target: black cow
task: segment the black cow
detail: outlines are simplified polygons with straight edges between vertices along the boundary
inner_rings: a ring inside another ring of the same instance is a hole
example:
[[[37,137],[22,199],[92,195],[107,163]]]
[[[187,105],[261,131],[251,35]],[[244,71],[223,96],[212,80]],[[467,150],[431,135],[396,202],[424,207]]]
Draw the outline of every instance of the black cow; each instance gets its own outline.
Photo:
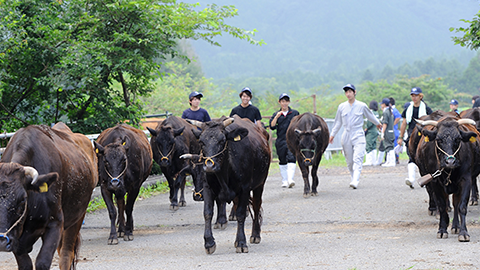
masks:
[[[466,226],[466,218],[468,202],[470,194],[472,178],[478,175],[480,167],[477,165],[480,159],[479,148],[479,144],[476,140],[478,133],[474,127],[475,123],[472,119],[461,119],[449,117],[444,117],[436,121],[431,120],[427,121],[417,120],[420,124],[432,126],[436,128],[424,128],[418,125],[416,125],[422,136],[417,148],[416,157],[417,164],[422,174],[428,173],[434,176],[430,183],[433,189],[433,193],[440,216],[439,227],[437,238],[448,238],[448,234],[447,229],[449,222],[447,207],[448,194],[453,194],[453,199],[454,215],[452,225],[452,233],[459,234],[458,239],[461,243],[470,241]]]
[[[319,116],[307,112],[293,118],[287,130],[286,138],[288,147],[291,152],[295,154],[299,166],[304,180],[304,197],[314,196],[318,196],[317,187],[319,183],[317,173],[322,156],[328,145],[329,137],[329,133],[328,126],[324,120]],[[308,177],[309,173],[309,166],[312,166],[311,174],[312,176],[312,183],[311,190]]]
[[[480,108],[476,107],[476,108],[469,109],[461,112],[460,115],[461,118],[470,119],[474,120],[476,123],[475,127],[480,133]],[[472,182],[472,189],[470,205],[478,205],[478,201],[479,197],[477,179],[473,179]]]
[[[134,224],[132,215],[134,204],[142,184],[150,174],[152,165],[152,152],[147,137],[143,132],[128,125],[122,124],[112,128],[109,128],[102,132],[95,143],[95,146],[98,158],[98,169],[102,196],[107,206],[111,223],[111,229],[108,241],[108,245],[113,245],[118,244],[115,222],[117,218],[117,212],[113,200],[113,195],[115,195],[118,208],[118,236],[123,237],[125,241],[133,241],[133,236]],[[125,196],[127,193],[127,202],[125,206]],[[127,218],[126,223],[124,213],[126,213]]]
[[[202,161],[207,180],[204,184],[204,207],[205,229],[204,237],[205,241],[205,247],[207,254],[212,254],[215,250],[216,246],[212,232],[212,223],[214,200],[217,199],[221,202],[230,202],[235,199],[236,201],[237,234],[235,242],[236,252],[241,253],[248,252],[244,228],[246,213],[250,201],[253,206],[253,219],[252,234],[250,238],[250,243],[260,243],[262,195],[270,164],[271,152],[268,143],[266,130],[260,128],[247,119],[242,119],[236,115],[223,121],[212,121],[205,123],[197,123],[203,131],[194,130],[199,139],[201,147],[201,155],[184,155],[183,158],[189,158]],[[253,196],[249,196],[252,190]]]
[[[10,141],[2,157],[0,165],[0,251],[14,252],[19,269],[33,269],[33,264],[29,254],[32,250],[35,242],[41,237],[42,245],[35,261],[35,269],[50,269],[55,250],[59,253],[59,269],[75,268],[80,242],[80,230],[92,192],[98,181],[96,156],[91,143],[89,139],[83,135],[74,133],[63,123],[59,123],[52,128],[45,126],[28,126],[17,131]]]
[[[170,210],[178,210],[179,206],[186,206],[184,194],[187,173],[192,175],[195,188],[193,195],[194,201],[199,201],[203,200],[202,194],[203,182],[203,175],[201,166],[195,166],[191,161],[179,158],[181,155],[189,153],[196,154],[200,154],[200,146],[195,136],[191,130],[197,128],[185,120],[178,117],[172,116],[157,125],[156,129],[147,128],[151,134],[150,144],[153,152],[154,159],[161,168],[168,182],[170,190]],[[180,200],[178,201],[177,195],[180,187],[181,191]]]

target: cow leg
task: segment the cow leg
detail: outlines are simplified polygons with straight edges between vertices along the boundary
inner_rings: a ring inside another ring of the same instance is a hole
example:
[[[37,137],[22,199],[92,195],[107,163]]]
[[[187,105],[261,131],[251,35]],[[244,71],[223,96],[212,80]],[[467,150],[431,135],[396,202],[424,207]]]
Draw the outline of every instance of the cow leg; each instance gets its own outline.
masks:
[[[261,222],[262,218],[261,214],[262,196],[264,188],[264,185],[262,185],[253,190],[253,203],[252,201],[253,206],[254,218],[253,216],[252,233],[250,239],[250,243],[256,244],[260,243],[261,239],[260,232],[261,234]]]
[[[179,209],[177,195],[178,188],[177,190],[176,185],[176,181],[170,175],[164,174],[167,179],[169,186],[169,191],[170,195],[169,198],[171,203],[170,206],[170,210],[175,211]]]
[[[430,183],[429,182],[426,186],[427,194],[428,192],[429,200],[428,215],[433,216],[435,216],[437,213],[437,205],[435,200],[435,196],[433,190],[432,184]]]
[[[117,216],[117,211],[114,204],[112,196],[114,195],[102,186],[101,190],[102,196],[104,200],[108,210],[111,224],[111,229],[110,234],[108,240],[108,245],[114,245],[118,244],[117,234],[116,230],[116,226],[115,224]]]
[[[43,244],[36,258],[35,263],[35,269],[37,270],[50,269],[53,257],[56,250],[59,244],[63,230],[63,222],[58,220],[64,220],[62,216],[57,220],[49,222],[47,228],[42,236],[42,240]],[[62,269],[69,269],[69,266],[65,268],[59,268]]]
[[[125,234],[123,237],[124,241],[130,241],[134,240],[133,233],[134,227],[133,214],[133,210],[135,201],[138,196],[140,188],[140,187],[136,188],[135,188],[129,192],[128,191],[127,200],[125,211],[126,215]]]
[[[33,264],[31,259],[28,253],[32,251],[33,246],[38,239],[40,237],[36,235],[23,233],[19,240],[20,243],[22,243],[17,251],[18,252],[14,252],[15,258],[17,262],[18,268],[19,269],[27,269],[29,270],[33,269]]]
[[[118,228],[118,237],[123,237],[125,233],[125,194],[123,193],[119,194],[115,194],[118,210],[118,222],[117,220]]]
[[[308,177],[309,175],[309,169],[303,162],[299,162],[299,166],[301,171],[304,182],[304,195],[303,193],[304,198],[309,198],[311,195],[310,185]],[[297,159],[300,160],[302,159],[298,159],[298,156]]]
[[[312,180],[312,196],[318,196],[318,193],[317,188],[319,184],[318,176],[317,173],[320,161],[318,163],[313,165],[312,168],[311,172]]]
[[[435,195],[437,206],[440,216],[439,225],[439,229],[437,233],[437,238],[441,239],[445,239],[449,237],[448,236],[447,228],[449,224],[449,219],[447,209],[447,201],[448,195],[440,184],[435,184],[433,187],[433,191]]]
[[[214,225],[214,229],[219,229],[223,230],[226,229],[228,221],[227,222],[226,211],[226,202],[221,202],[218,198],[215,200],[217,207],[217,219],[215,224]]]
[[[478,205],[478,199],[479,197],[478,192],[477,177],[475,176],[473,177],[472,178],[472,185],[471,198],[470,205]]]
[[[249,189],[244,187],[240,193],[238,197],[238,202],[236,214],[237,218],[237,232],[236,239],[234,244],[237,253],[248,253],[248,247],[246,243],[246,239],[244,229],[246,214],[247,206],[249,202],[250,194]]]
[[[460,219],[460,229],[458,239],[461,242],[470,242],[470,237],[467,230],[466,223],[466,217],[469,198],[471,190],[471,179],[472,178],[468,177],[463,179],[460,183],[461,187],[460,188],[460,192],[454,195],[454,201],[458,200],[457,205],[454,210],[458,212]],[[456,198],[459,197],[459,199]]]
[[[229,221],[237,221],[237,214],[236,216],[238,202],[238,198],[236,196],[233,201],[232,200],[233,204],[229,215]]]
[[[184,174],[181,174],[183,175],[177,177],[176,181],[178,181],[180,186],[180,192],[181,190],[180,196],[179,205],[180,207],[184,207],[188,204],[186,202],[184,193],[185,189],[186,182],[186,178]]]
[[[80,231],[85,215],[83,215],[76,224],[74,224],[62,232],[61,244],[58,249],[59,259],[59,269],[70,269],[71,265],[76,263],[75,259],[80,243]]]
[[[212,192],[207,184],[205,184],[204,189],[204,218],[205,222],[204,239],[204,244],[205,250],[207,254],[212,254],[215,252],[216,248],[215,240],[213,236],[212,228],[213,208],[214,201]]]

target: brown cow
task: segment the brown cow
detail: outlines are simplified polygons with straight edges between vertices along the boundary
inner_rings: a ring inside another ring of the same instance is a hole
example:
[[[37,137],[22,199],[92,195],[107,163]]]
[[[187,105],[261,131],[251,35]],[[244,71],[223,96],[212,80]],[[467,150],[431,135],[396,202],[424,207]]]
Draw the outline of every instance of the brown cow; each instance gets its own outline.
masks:
[[[118,244],[115,222],[117,218],[117,212],[113,200],[113,195],[115,195],[118,208],[118,236],[123,237],[125,241],[132,241],[134,226],[132,214],[134,204],[140,190],[142,184],[150,174],[152,166],[152,151],[150,145],[146,136],[143,132],[128,125],[122,124],[112,128],[107,129],[101,133],[96,142],[94,143],[98,157],[98,167],[102,196],[107,206],[111,223],[111,229],[108,241],[108,245]],[[125,195],[127,194],[127,202],[125,206]],[[124,211],[126,213],[127,219],[125,223]]]
[[[12,137],[2,157],[0,165],[0,251],[6,251],[14,253],[19,269],[33,269],[32,260],[28,254],[32,251],[33,244],[41,237],[42,245],[35,262],[35,269],[49,269],[56,248],[59,254],[59,269],[74,268],[80,242],[80,230],[93,189],[98,181],[96,156],[89,139],[83,135],[74,133],[63,123],[59,123],[52,128],[45,126],[30,126],[21,129]]]

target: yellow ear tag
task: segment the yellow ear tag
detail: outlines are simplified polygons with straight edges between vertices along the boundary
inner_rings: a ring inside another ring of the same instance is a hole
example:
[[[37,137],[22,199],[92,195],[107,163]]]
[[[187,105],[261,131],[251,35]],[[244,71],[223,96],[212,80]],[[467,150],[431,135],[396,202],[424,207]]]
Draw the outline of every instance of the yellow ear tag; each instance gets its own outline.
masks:
[[[421,132],[418,132],[418,136],[421,136],[422,135]]]
[[[44,182],[43,184],[39,186],[39,190],[41,194],[42,193],[48,192],[48,187],[47,183]]]
[[[429,137],[427,136],[425,136],[425,140],[424,138],[425,142],[429,142]]]
[[[180,135],[181,137],[183,135],[183,131]]]
[[[237,135],[234,139],[234,141],[240,141],[241,139],[240,135]]]
[[[99,152],[98,149],[95,149],[95,151],[98,155]]]
[[[476,137],[473,136],[468,140],[473,143],[476,142]]]
[[[125,145],[127,143],[123,142],[122,145]]]

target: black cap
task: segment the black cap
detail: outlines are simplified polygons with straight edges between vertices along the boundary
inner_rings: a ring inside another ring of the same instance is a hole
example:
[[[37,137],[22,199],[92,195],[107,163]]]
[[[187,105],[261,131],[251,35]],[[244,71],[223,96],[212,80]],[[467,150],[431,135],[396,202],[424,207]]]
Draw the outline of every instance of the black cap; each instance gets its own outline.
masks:
[[[287,93],[282,93],[279,97],[278,101],[279,99],[279,101],[284,98],[288,98],[289,101],[290,97]]]
[[[343,89],[345,91],[350,90],[350,89],[354,91],[356,91],[356,89],[354,85],[352,84],[348,84],[344,86]]]
[[[204,97],[203,96],[203,94],[199,92],[195,91],[191,93],[190,92],[189,98],[190,100],[195,97],[200,98]]]

